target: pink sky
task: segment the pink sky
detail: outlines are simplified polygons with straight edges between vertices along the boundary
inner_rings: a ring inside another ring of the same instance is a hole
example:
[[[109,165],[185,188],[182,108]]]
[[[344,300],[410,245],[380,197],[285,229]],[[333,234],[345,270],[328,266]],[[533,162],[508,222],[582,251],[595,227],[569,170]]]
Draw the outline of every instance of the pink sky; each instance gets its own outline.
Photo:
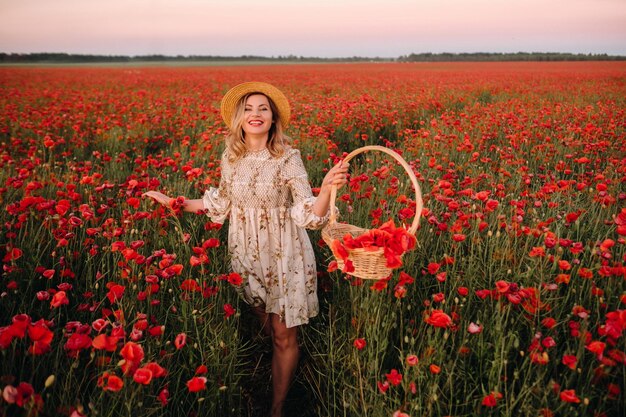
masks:
[[[317,0],[305,3],[298,0],[11,0],[0,0],[0,52],[54,52],[133,55],[157,54],[174,55],[255,55],[270,56],[285,55],[335,57],[348,56],[395,57],[415,52],[556,52],[626,54],[626,0]]]

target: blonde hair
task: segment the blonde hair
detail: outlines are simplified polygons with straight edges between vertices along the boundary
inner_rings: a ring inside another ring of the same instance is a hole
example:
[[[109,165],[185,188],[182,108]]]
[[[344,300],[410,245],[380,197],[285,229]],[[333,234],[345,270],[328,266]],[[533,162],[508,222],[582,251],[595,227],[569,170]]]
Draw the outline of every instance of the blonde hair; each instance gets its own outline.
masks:
[[[243,96],[238,102],[232,120],[232,127],[230,132],[226,138],[226,147],[228,151],[228,158],[230,162],[234,162],[241,158],[246,152],[245,135],[243,128],[244,121],[245,103],[250,96],[259,94],[265,96],[268,100],[272,113],[273,122],[268,134],[267,148],[273,157],[282,156],[292,139],[284,134],[278,110],[271,98],[262,93],[253,92]]]

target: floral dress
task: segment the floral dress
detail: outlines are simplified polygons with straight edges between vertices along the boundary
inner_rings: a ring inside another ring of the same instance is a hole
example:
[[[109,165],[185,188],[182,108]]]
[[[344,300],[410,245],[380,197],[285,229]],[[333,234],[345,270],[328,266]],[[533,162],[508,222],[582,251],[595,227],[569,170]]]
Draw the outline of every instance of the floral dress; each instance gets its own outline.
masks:
[[[228,246],[231,259],[232,269],[243,277],[244,281],[239,293],[247,303],[253,306],[265,306],[265,312],[278,314],[288,327],[304,324],[318,314],[317,282],[314,252],[305,228],[316,229],[321,227],[328,221],[328,212],[323,218],[314,214],[312,208],[315,201],[299,151],[289,147],[281,157],[273,157],[267,149],[247,153],[235,163],[229,163],[226,150],[221,158],[222,175],[219,188],[211,188],[204,193],[203,202],[208,215],[215,223],[222,223],[229,218]]]

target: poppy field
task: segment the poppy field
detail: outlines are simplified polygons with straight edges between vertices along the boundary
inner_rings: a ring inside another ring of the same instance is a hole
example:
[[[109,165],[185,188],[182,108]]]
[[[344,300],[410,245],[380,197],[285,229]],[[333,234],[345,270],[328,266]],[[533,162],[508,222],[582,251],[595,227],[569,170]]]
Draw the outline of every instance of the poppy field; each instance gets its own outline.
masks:
[[[287,132],[302,155],[314,192],[328,169],[344,155],[367,144],[393,148],[409,164],[419,182],[424,203],[415,241],[402,257],[393,257],[395,270],[386,280],[361,280],[345,273],[350,267],[341,244],[331,249],[315,230],[309,233],[316,250],[320,315],[299,330],[301,359],[286,406],[287,415],[392,417],[443,416],[623,416],[626,412],[626,62],[336,64],[245,66],[0,67],[0,259],[0,416],[264,416],[271,400],[271,345],[236,291],[243,278],[229,269],[227,230],[206,217],[156,205],[141,194],[153,190],[198,199],[207,187],[218,185],[226,129],[219,115],[219,100],[232,85],[252,80],[271,82],[285,92],[292,106],[292,120]],[[351,162],[350,183],[339,191],[336,203],[342,222],[376,230],[410,224],[416,214],[416,194],[403,168],[385,154],[365,153]],[[357,244],[373,244],[364,237]]]

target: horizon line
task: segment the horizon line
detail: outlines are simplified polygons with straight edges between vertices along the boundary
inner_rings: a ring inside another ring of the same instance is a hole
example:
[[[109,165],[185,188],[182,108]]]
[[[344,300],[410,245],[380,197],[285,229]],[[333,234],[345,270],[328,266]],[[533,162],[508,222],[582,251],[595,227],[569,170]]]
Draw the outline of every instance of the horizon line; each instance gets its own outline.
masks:
[[[236,55],[184,54],[167,54],[157,53],[135,54],[85,53],[61,52],[8,52],[0,51],[0,55],[15,55],[19,56],[28,55],[56,55],[90,57],[127,58],[135,59],[145,57],[159,57],[177,59],[210,58],[225,59],[247,59],[251,58],[260,59],[322,59],[326,60],[341,59],[381,59],[388,60],[406,58],[413,56],[438,56],[491,55],[497,56],[508,55],[565,55],[586,57],[603,56],[614,58],[626,58],[626,55],[614,54],[610,54],[606,52],[587,52],[537,51],[527,52],[523,51],[495,52],[484,51],[462,52],[412,52],[407,54],[394,57],[388,56],[367,56],[359,55],[330,57],[297,55],[292,53],[288,54],[268,55],[256,55],[246,54]]]

